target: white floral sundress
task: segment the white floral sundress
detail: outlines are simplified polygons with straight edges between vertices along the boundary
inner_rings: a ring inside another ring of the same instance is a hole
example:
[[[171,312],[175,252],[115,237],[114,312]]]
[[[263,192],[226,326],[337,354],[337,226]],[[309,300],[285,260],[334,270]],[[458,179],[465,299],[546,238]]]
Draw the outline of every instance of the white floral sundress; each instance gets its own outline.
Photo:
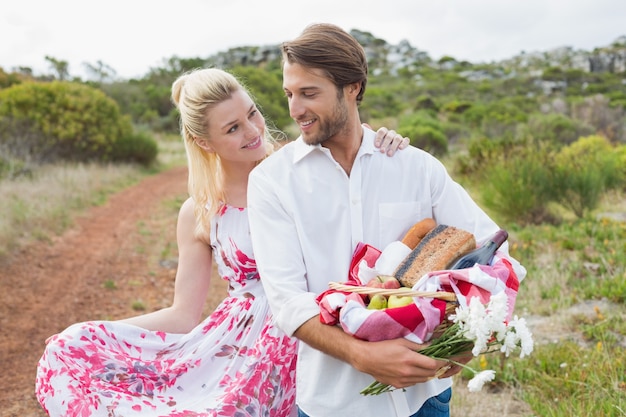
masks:
[[[36,397],[50,416],[78,417],[95,416],[119,417],[144,416],[198,417],[227,416],[274,417],[289,416],[294,411],[295,387],[296,340],[288,337],[274,325],[253,258],[246,209],[224,205],[212,221],[211,242],[220,277],[229,281],[228,295],[209,317],[187,334],[174,334],[150,331],[120,322],[96,321],[77,323],[51,338],[38,364],[36,383]]]

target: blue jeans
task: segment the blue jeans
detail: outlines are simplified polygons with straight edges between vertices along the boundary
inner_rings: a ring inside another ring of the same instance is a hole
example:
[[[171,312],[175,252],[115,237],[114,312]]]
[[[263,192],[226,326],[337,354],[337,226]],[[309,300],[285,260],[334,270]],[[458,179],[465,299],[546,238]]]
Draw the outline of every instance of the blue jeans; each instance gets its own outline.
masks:
[[[416,413],[409,417],[449,417],[450,413],[450,403],[452,392],[451,388],[449,388],[438,395],[437,395],[428,399]],[[298,408],[298,417],[309,417],[308,415]]]
[[[448,389],[439,394],[428,399],[417,412],[410,417],[450,417],[450,403],[452,392],[451,388]]]

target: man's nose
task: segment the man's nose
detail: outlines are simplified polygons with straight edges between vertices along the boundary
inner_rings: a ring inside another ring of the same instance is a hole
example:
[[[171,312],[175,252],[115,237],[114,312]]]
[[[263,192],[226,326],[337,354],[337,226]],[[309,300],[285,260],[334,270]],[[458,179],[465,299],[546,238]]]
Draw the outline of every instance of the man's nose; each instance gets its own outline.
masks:
[[[288,103],[289,107],[290,115],[293,119],[298,119],[303,113],[304,115],[304,107],[299,99],[295,98],[296,97],[291,97]]]

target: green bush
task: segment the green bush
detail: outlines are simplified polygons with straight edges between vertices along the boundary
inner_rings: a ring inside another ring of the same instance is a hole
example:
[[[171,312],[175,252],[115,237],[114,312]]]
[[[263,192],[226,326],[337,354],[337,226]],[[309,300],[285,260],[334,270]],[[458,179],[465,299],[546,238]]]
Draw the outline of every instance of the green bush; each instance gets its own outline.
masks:
[[[25,146],[31,150],[33,159],[92,160],[104,160],[108,159],[116,141],[121,137],[129,135],[133,130],[128,118],[120,114],[117,104],[100,91],[81,84],[57,81],[49,83],[23,83],[0,91],[0,118],[5,128],[0,138],[2,142],[16,140],[15,136],[11,137],[11,133],[16,134],[28,142]],[[26,129],[27,135],[18,133],[21,128]]]
[[[458,100],[454,100],[444,104],[441,109],[444,112],[449,113],[462,114],[468,110],[472,107],[472,103]]]
[[[481,184],[481,189],[484,205],[498,213],[500,217],[508,221],[524,224],[538,224],[544,222],[551,222],[555,220],[549,211],[548,206],[554,192],[550,160],[551,156],[545,149],[532,151],[515,153],[498,159],[492,158],[482,171],[483,184]]]
[[[620,181],[621,182],[617,185],[623,189],[626,189],[626,145],[621,145],[615,148],[615,153],[618,163],[618,170]]]
[[[419,110],[438,111],[439,109],[437,104],[433,97],[429,95],[420,95],[415,101],[415,107],[414,105],[415,110]]]
[[[364,99],[359,108],[362,120],[376,119],[391,116],[397,116],[402,111],[403,106],[397,95],[395,94],[387,88],[382,88],[368,85]]]
[[[422,149],[434,155],[444,155],[447,151],[448,142],[445,134],[441,131],[429,126],[412,126],[399,129],[399,133],[403,136],[410,137],[412,145]]]
[[[430,116],[428,111],[424,110],[404,117],[399,121],[398,132],[403,136],[409,137],[412,145],[425,150],[435,155],[442,155],[447,152],[448,144],[448,140],[443,131],[441,123],[436,119]]]
[[[128,162],[132,162],[147,166],[151,165],[155,161],[158,154],[158,147],[157,143],[149,133],[145,132],[139,132],[126,136],[122,137],[116,141],[111,157],[112,161]]]
[[[594,128],[580,120],[573,119],[563,114],[558,113],[542,114],[538,113],[530,116],[527,124],[519,125],[517,135],[520,139],[542,142],[549,142],[554,144],[559,147],[570,144],[576,141],[579,137],[589,135],[595,132]]]
[[[457,171],[462,175],[480,176],[485,168],[491,167],[492,161],[504,156],[508,153],[508,149],[511,145],[511,143],[502,139],[493,139],[483,136],[476,136],[470,138],[467,145],[467,154],[462,154],[457,157]]]
[[[594,127],[595,131],[608,138],[610,142],[615,143],[621,142],[622,143],[626,142],[626,123],[624,123],[626,116],[626,108],[611,104],[610,99],[604,95],[599,94],[597,95],[576,99],[572,99],[571,108],[572,118],[578,119],[589,125]]]
[[[620,157],[606,137],[595,135],[582,138],[570,145],[561,149],[555,158],[555,184],[557,192],[556,197],[557,201],[565,207],[571,209],[577,217],[581,217],[597,207],[601,197],[605,190],[623,185],[623,167],[620,163]]]

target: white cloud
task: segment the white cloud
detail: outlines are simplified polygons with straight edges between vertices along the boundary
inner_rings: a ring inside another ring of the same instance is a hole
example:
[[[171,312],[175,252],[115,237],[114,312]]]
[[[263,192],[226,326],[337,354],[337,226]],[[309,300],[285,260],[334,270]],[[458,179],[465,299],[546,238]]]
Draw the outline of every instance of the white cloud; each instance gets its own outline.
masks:
[[[566,46],[589,50],[599,46],[605,46],[626,33],[626,2],[622,0],[528,0],[524,2],[501,0],[389,0],[385,2],[361,0],[319,0],[312,4],[297,4],[290,0],[265,0],[261,3],[238,0],[215,1],[203,0],[111,0],[99,3],[76,0],[20,0],[5,5],[0,20],[0,66],[7,70],[19,66],[30,66],[37,72],[48,72],[45,55],[70,62],[70,74],[83,75],[83,64],[101,61],[115,69],[121,77],[143,76],[151,67],[160,66],[162,61],[175,55],[181,57],[206,57],[235,46],[276,44],[296,36],[308,23],[324,21],[338,24],[347,30],[356,29],[366,31],[391,43],[406,39],[413,45],[436,59],[446,55],[475,62],[491,61],[510,57],[524,50],[528,52]]]

